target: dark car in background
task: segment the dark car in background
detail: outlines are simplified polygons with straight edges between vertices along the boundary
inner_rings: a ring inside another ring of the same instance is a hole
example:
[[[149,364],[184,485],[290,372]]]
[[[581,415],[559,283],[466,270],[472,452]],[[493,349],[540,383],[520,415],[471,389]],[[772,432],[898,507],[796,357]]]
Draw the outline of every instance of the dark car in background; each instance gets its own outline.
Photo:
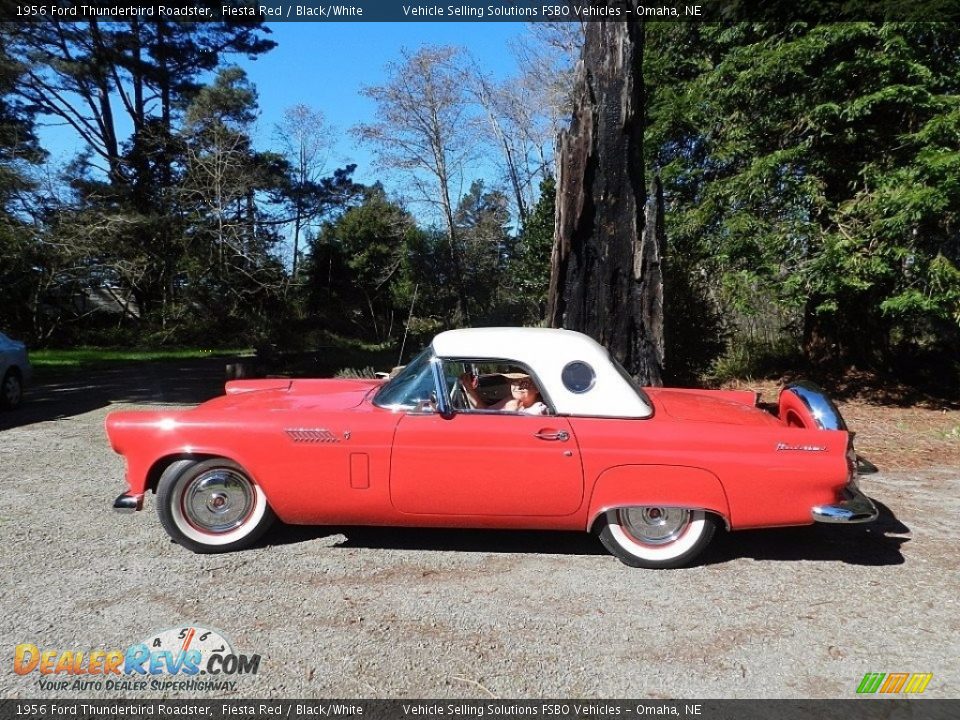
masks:
[[[29,383],[32,372],[24,343],[11,339],[0,332],[0,409],[11,409],[17,407],[22,401],[24,387]]]

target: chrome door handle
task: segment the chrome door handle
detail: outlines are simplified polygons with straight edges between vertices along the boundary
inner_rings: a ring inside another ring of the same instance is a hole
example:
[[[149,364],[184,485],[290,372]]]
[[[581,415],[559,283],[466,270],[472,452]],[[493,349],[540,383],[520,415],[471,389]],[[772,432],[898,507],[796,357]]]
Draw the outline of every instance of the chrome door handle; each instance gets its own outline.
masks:
[[[556,441],[566,442],[570,437],[568,432],[562,430],[560,431],[554,431],[542,430],[534,434],[536,438],[543,440]]]

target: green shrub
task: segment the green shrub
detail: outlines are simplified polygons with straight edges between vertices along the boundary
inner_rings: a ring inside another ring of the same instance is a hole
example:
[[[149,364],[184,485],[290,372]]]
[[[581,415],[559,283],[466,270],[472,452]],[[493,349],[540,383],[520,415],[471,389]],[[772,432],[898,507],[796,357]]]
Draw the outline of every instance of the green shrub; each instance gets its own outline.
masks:
[[[756,340],[744,340],[732,342],[725,353],[715,361],[706,377],[713,382],[721,383],[735,379],[750,379],[778,377],[787,371],[803,367],[805,363],[801,349],[796,342],[789,338],[783,338],[774,342],[764,342]]]

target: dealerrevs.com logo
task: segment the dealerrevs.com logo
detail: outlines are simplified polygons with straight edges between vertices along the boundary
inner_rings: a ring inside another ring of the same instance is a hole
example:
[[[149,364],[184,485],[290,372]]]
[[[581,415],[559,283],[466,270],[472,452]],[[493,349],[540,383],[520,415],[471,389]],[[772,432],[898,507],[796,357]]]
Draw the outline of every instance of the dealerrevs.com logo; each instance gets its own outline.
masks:
[[[66,650],[42,648],[32,643],[17,644],[14,654],[14,672],[22,677],[38,672],[38,689],[46,691],[98,690],[117,691],[156,691],[160,690],[209,691],[236,690],[237,681],[233,678],[243,675],[256,675],[259,671],[261,655],[236,654],[230,641],[219,631],[198,626],[168,629],[155,633],[123,650],[70,649]]]

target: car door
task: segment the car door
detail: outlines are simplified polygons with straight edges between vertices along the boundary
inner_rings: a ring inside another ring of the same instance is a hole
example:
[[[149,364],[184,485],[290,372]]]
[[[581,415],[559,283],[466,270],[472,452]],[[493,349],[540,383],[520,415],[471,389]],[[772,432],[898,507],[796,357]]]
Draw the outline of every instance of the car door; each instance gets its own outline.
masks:
[[[508,516],[560,516],[573,513],[580,507],[583,496],[583,478],[580,454],[569,420],[561,417],[492,412],[459,412],[445,417],[435,412],[404,414],[397,426],[391,454],[390,491],[392,505],[401,512],[416,514]]]

